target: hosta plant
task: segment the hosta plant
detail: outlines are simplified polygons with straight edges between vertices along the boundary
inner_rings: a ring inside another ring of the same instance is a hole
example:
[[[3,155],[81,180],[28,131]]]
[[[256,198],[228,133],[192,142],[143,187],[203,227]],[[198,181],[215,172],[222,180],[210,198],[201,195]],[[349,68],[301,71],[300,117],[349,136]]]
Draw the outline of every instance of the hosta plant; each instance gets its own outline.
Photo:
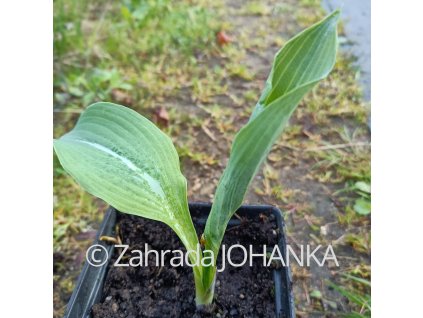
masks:
[[[196,250],[199,242],[188,208],[187,191],[187,182],[180,170],[179,158],[171,139],[147,119],[131,109],[116,104],[100,102],[89,106],[81,115],[74,129],[60,138],[54,141],[54,149],[64,169],[88,192],[102,199],[123,213],[131,214],[163,222],[173,229],[188,250]],[[204,308],[212,303],[214,294],[214,284],[216,277],[216,259],[229,220],[240,206],[249,185],[275,141],[281,133],[301,99],[321,80],[329,74],[335,62],[337,47],[337,21],[340,13],[336,11],[321,21],[300,33],[286,43],[276,55],[262,94],[247,124],[241,128],[234,139],[228,164],[219,181],[211,211],[201,238],[202,248],[200,253],[189,253],[194,272],[197,306]],[[206,258],[210,259],[211,255],[213,261],[201,262]]]

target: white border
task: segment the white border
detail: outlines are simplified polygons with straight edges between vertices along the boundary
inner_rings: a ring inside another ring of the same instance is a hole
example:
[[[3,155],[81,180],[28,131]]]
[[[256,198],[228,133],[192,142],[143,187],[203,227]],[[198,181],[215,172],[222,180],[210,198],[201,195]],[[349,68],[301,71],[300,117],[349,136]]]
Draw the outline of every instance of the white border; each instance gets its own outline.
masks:
[[[14,316],[27,317],[49,317],[52,311],[52,168],[52,29],[52,1],[7,1],[0,4],[0,33],[1,37],[0,66],[1,112],[0,120],[1,158],[0,172],[1,178],[2,218],[0,231],[2,238],[2,256],[0,264],[3,312],[10,310]],[[374,317],[416,317],[421,311],[421,292],[422,280],[420,276],[423,203],[423,155],[422,146],[423,132],[422,29],[422,9],[419,1],[400,1],[372,0],[372,238],[372,300]]]
[[[397,1],[375,0],[372,3],[372,225],[372,311],[374,317],[418,317],[422,313],[421,285],[421,254],[420,245],[422,241],[423,225],[423,143],[423,99],[422,60],[423,56],[422,33],[422,6],[420,1]]]
[[[1,213],[0,232],[2,245],[0,266],[1,280],[2,316],[15,317],[51,317],[53,293],[52,274],[52,144],[52,72],[53,50],[52,1],[2,1],[0,5],[0,94],[0,139]]]

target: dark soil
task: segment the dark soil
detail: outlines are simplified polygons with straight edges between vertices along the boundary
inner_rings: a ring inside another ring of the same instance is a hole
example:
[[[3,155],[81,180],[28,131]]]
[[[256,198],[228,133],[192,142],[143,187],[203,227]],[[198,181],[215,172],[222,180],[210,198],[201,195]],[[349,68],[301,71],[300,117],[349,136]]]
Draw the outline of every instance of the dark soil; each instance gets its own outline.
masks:
[[[253,258],[253,266],[231,267],[228,263],[225,270],[217,275],[214,312],[210,314],[201,313],[196,310],[194,281],[191,267],[186,266],[180,267],[171,267],[168,262],[173,255],[166,254],[163,267],[156,267],[154,256],[149,257],[149,266],[131,267],[110,267],[105,283],[102,302],[93,306],[92,314],[94,318],[124,317],[128,318],[149,317],[275,317],[274,290],[274,285],[271,268],[262,266],[263,259],[258,257]],[[149,243],[149,249],[162,250],[173,250],[180,249],[185,251],[176,235],[165,225],[161,223],[127,215],[119,215],[118,222],[122,241],[133,249],[144,251],[144,244]],[[222,243],[227,245],[240,244],[248,248],[249,244],[253,245],[255,253],[261,252],[264,244],[273,247],[277,242],[277,227],[273,215],[265,215],[261,214],[254,222],[244,220],[238,224],[229,228]],[[242,262],[242,253],[235,253],[239,250],[234,248],[231,258],[234,262]],[[135,255],[128,250],[126,254],[128,258]],[[203,225],[197,227],[197,233],[201,233]],[[203,223],[194,217],[195,225]],[[114,253],[113,262],[117,257],[118,253]],[[220,268],[221,258],[219,257],[218,264]]]

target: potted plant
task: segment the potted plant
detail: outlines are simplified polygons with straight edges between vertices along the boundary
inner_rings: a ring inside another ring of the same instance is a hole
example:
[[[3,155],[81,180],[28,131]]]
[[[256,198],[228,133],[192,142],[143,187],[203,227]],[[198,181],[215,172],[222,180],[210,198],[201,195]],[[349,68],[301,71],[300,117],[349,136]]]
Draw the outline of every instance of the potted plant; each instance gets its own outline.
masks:
[[[233,316],[269,316],[248,311],[255,306],[253,294],[238,294],[239,302],[252,301],[248,306],[235,306],[232,293],[226,294],[225,299],[217,297],[219,302],[215,304],[216,289],[221,290],[218,269],[218,257],[222,242],[226,237],[236,243],[241,237],[254,240],[254,231],[265,236],[270,228],[266,228],[268,222],[278,225],[279,233],[275,230],[276,244],[284,245],[283,222],[277,209],[269,207],[246,207],[240,208],[245,194],[251,181],[303,96],[331,71],[335,62],[337,47],[337,35],[336,26],[340,12],[336,11],[294,37],[276,54],[271,71],[262,94],[248,122],[237,134],[232,145],[229,161],[219,182],[212,205],[187,204],[187,181],[180,171],[179,158],[170,138],[147,119],[131,109],[119,105],[101,102],[89,106],[81,115],[74,129],[54,142],[54,149],[63,167],[85,190],[109,203],[113,207],[108,212],[98,236],[99,242],[102,235],[111,235],[117,219],[120,235],[135,244],[151,239],[145,244],[156,245],[158,240],[163,239],[174,247],[181,243],[185,247],[191,267],[195,290],[195,299],[184,299],[190,292],[175,286],[173,292],[180,299],[181,309],[172,311],[174,304],[160,312],[147,312],[153,306],[151,302],[157,299],[157,307],[165,307],[166,299],[172,302],[176,300],[158,289],[169,287],[169,283],[149,281],[149,287],[138,281],[128,290],[128,282],[112,277],[118,286],[113,287],[106,281],[105,289],[112,294],[102,298],[104,303],[113,300],[114,295],[122,300],[139,291],[136,297],[141,305],[134,305],[133,300],[128,303],[113,302],[107,305],[112,313],[102,313],[100,307],[94,311],[95,317],[112,317],[114,313],[125,312],[126,317],[135,317],[145,310],[147,317],[200,315]],[[86,265],[71,300],[67,313],[67,317],[84,317],[92,309],[80,304],[90,305],[99,300],[107,267],[103,265],[94,272],[88,271],[95,266]],[[284,308],[276,301],[275,309],[277,316],[293,317],[289,276],[278,274],[273,292],[277,299],[285,299]],[[243,278],[249,281],[250,277],[240,277],[231,284],[231,273],[223,277],[226,288]],[[98,253],[108,254],[108,261],[117,255],[111,256],[113,247],[109,245]],[[149,292],[147,301],[138,295],[143,293],[140,286],[144,286]],[[174,278],[165,278],[173,282],[178,280],[178,273],[173,272]],[[242,222],[232,219],[236,211]],[[126,289],[125,295],[115,291],[120,288]],[[229,300],[229,308],[222,305],[223,300]],[[124,258],[129,256],[119,251],[119,257]],[[140,242],[136,241],[137,235],[144,238]],[[192,304],[194,310],[184,308]],[[260,232],[260,226],[264,226],[266,230]],[[110,265],[110,275],[115,269]],[[74,306],[77,298],[80,306]]]

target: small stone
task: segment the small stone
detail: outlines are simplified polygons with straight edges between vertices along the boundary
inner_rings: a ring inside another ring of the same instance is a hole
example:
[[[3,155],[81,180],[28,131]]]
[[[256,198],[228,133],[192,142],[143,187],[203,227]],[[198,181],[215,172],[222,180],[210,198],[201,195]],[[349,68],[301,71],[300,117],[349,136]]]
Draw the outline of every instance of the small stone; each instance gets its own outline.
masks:
[[[130,299],[130,291],[128,289],[124,289],[121,293],[121,297],[124,299]]]
[[[117,312],[119,307],[117,303],[113,303],[112,306],[112,311],[116,313]]]
[[[238,312],[236,308],[234,308],[230,310],[230,316],[237,316],[238,314]]]
[[[320,233],[322,236],[326,236],[328,233],[328,225],[324,225],[326,226],[321,226],[320,229]]]
[[[112,296],[108,296],[105,298],[105,302],[109,302],[112,298]]]
[[[217,313],[216,316],[216,318],[221,318],[221,314],[219,313]]]
[[[220,280],[217,280],[216,282],[216,286],[219,287],[221,283],[220,284]]]
[[[239,296],[240,299],[244,299],[245,297],[245,295],[241,293]]]

